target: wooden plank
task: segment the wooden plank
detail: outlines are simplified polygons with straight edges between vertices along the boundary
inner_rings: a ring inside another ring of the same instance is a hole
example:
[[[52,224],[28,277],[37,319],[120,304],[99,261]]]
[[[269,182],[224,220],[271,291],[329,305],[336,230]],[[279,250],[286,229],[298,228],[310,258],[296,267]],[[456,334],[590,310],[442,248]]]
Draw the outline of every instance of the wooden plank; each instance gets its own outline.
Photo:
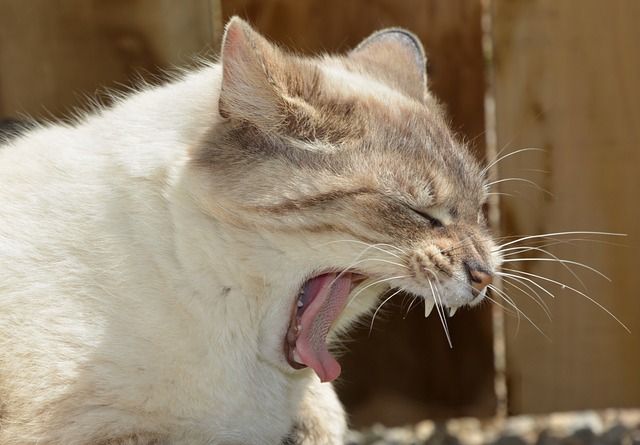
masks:
[[[87,101],[82,95],[91,94],[99,87],[117,87],[121,83],[127,83],[139,76],[150,78],[159,72],[158,68],[167,68],[190,61],[189,57],[210,48],[217,48],[221,32],[219,0],[157,1],[153,0],[119,1],[79,0],[30,0],[26,2],[0,0],[0,111],[0,118],[22,113],[44,116],[68,115],[68,110]]]
[[[371,333],[367,324],[355,333],[354,341],[349,343],[349,353],[342,358],[344,385],[337,385],[355,426],[367,425],[377,421],[396,425],[432,417],[460,416],[464,415],[489,416],[495,412],[491,314],[490,305],[475,311],[461,311],[449,322],[454,348],[450,350],[437,317],[425,320],[419,306],[405,317],[408,302],[401,310],[399,297],[397,307],[387,306],[387,315],[377,317]],[[481,18],[482,6],[480,0],[410,0],[401,2],[394,0],[311,0],[307,1],[281,0],[222,0],[224,17],[236,14],[248,19],[263,33],[287,47],[308,53],[346,51],[374,31],[389,26],[404,27],[417,33],[425,46],[429,60],[430,87],[447,107],[454,127],[470,144],[481,159],[484,155],[484,64],[481,46]]]
[[[514,156],[498,165],[502,177],[526,177],[535,181],[554,196],[511,185],[501,191],[508,193],[526,193],[527,199],[503,197],[503,230],[505,235],[587,230],[628,233],[627,238],[597,237],[606,243],[578,242],[554,246],[551,251],[558,256],[586,263],[612,277],[612,284],[585,269],[576,268],[584,287],[567,270],[556,263],[520,263],[525,272],[569,283],[592,297],[619,317],[632,330],[630,335],[604,311],[575,293],[555,288],[556,299],[543,295],[554,322],[545,321],[543,310],[524,295],[515,296],[518,307],[548,335],[549,341],[526,321],[510,317],[507,322],[508,368],[511,412],[518,413],[595,408],[639,406],[640,401],[640,303],[635,276],[640,235],[638,198],[640,157],[640,86],[637,81],[640,71],[639,30],[640,3],[634,0],[568,2],[552,0],[495,0],[493,4],[494,48],[497,137],[498,147],[512,151],[527,147],[538,147],[545,151]],[[531,174],[537,168],[547,174]]]

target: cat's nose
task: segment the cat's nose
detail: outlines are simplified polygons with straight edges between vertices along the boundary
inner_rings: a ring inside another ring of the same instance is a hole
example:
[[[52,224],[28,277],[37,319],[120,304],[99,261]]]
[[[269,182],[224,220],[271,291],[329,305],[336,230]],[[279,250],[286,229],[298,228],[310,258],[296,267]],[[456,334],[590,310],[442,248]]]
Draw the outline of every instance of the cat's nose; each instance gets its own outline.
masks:
[[[471,286],[477,291],[480,292],[483,290],[493,282],[494,274],[484,268],[479,266],[466,264],[466,266],[470,281]]]

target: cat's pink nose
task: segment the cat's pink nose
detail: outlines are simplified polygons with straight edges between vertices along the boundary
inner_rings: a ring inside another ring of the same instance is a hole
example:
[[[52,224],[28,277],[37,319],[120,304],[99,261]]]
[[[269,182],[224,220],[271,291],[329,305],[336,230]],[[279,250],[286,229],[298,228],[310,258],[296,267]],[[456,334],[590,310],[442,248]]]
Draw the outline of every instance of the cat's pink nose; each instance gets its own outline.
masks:
[[[469,283],[473,289],[474,298],[482,292],[493,282],[494,274],[489,269],[474,262],[463,262],[468,275]]]
[[[493,274],[489,272],[475,268],[469,268],[469,274],[472,287],[479,292],[483,290],[493,282]]]

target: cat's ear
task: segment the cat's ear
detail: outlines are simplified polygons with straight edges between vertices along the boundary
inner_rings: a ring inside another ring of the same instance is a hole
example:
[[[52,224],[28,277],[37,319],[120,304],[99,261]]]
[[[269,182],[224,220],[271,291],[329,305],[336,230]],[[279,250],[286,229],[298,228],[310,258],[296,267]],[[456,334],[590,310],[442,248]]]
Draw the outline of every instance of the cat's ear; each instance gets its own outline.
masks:
[[[359,64],[364,72],[394,87],[403,91],[410,96],[422,101],[428,97],[426,73],[426,58],[424,50],[418,38],[411,32],[397,28],[390,28],[374,33],[349,53],[349,58]]]
[[[221,59],[223,74],[219,104],[219,112],[222,117],[230,117],[252,122],[266,128],[277,128],[283,118],[282,111],[286,109],[283,86],[274,75],[285,62],[285,57],[282,51],[251,28],[249,24],[237,17],[233,17],[227,24],[223,39]]]

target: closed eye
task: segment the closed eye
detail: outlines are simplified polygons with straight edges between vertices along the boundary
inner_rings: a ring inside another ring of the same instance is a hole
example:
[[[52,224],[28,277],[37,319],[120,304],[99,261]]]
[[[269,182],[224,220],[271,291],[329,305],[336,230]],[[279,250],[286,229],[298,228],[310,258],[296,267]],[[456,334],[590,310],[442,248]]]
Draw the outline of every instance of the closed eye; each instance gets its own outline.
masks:
[[[435,228],[440,228],[445,226],[441,220],[434,217],[428,213],[414,208],[413,207],[409,207],[412,211],[423,219],[427,220],[431,225],[431,226]]]

